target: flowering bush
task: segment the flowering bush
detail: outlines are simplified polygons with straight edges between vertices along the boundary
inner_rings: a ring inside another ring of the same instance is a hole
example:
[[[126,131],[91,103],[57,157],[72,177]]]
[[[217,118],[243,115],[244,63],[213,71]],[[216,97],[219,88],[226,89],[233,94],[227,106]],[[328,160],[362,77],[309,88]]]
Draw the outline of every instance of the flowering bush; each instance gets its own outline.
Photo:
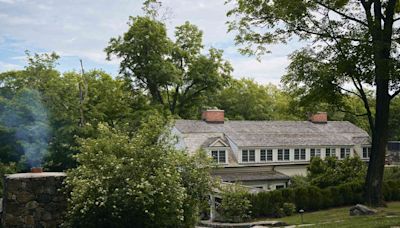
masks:
[[[209,161],[203,153],[189,157],[185,152],[175,150],[171,143],[171,139],[166,132],[165,121],[157,116],[151,116],[132,137],[120,131],[100,125],[98,138],[80,140],[80,153],[76,156],[79,166],[75,169],[69,171],[66,180],[66,188],[70,193],[68,211],[64,226],[71,227],[193,227],[198,217],[200,203],[209,192],[210,186]]]

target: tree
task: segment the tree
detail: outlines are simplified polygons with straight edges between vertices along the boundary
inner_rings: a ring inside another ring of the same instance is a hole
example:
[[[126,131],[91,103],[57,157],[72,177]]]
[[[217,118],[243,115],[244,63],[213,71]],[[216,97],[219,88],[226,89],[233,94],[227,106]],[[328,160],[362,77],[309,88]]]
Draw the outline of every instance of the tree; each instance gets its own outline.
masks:
[[[334,53],[338,57],[332,56],[323,59],[334,60],[338,58],[342,63],[347,58],[350,64],[345,67],[340,73],[344,73],[346,77],[336,78],[336,74],[325,74],[326,80],[319,81],[322,83],[331,82],[326,84],[333,90],[344,91],[342,86],[344,81],[353,83],[358,95],[363,100],[372,130],[372,150],[365,187],[365,199],[368,204],[379,205],[382,201],[382,195],[381,191],[385,157],[385,151],[388,135],[389,103],[400,92],[398,81],[398,54],[396,50],[398,46],[399,30],[395,22],[399,20],[399,6],[397,0],[382,1],[378,0],[337,0],[333,1],[321,0],[313,0],[307,1],[299,0],[265,1],[253,0],[249,1],[241,0],[235,0],[236,5],[227,15],[235,15],[238,19],[231,22],[230,29],[240,31],[236,39],[237,43],[246,45],[241,51],[246,54],[266,52],[265,44],[280,42],[284,42],[295,36],[305,40],[312,40],[315,53],[323,55],[328,49],[328,55]],[[373,119],[369,112],[369,103],[363,93],[366,84],[371,84],[376,88],[375,92],[376,102],[375,107],[376,113]],[[308,67],[318,66],[313,63]],[[326,71],[332,73],[336,71]]]
[[[228,119],[235,120],[271,120],[294,119],[295,117],[289,113],[290,98],[283,92],[275,86],[270,84],[268,85],[261,85],[250,79],[242,79],[240,80],[232,79],[228,86],[211,96],[210,96],[208,105],[217,107],[225,111],[225,115]]]
[[[205,154],[199,154],[192,157],[185,152],[175,150],[168,135],[169,128],[165,119],[157,115],[151,115],[147,119],[131,138],[125,131],[116,130],[106,125],[100,125],[97,138],[79,139],[81,153],[75,155],[80,166],[69,171],[66,179],[67,189],[71,190],[66,223],[66,227],[163,227],[194,227],[197,221],[200,203],[209,192],[211,181],[209,170],[209,160]]]
[[[351,158],[347,158],[344,160],[339,160],[335,157],[329,157],[323,160],[319,158],[313,158],[310,164],[307,169],[307,178],[310,184],[316,186],[320,188],[324,188],[332,186],[337,186],[341,184],[355,182],[360,182],[364,181],[366,174],[366,165],[361,159],[357,157]]]
[[[222,51],[212,48],[208,51],[208,55],[200,54],[203,48],[202,41],[202,32],[195,26],[187,22],[184,25],[176,27],[175,34],[176,42],[167,37],[166,25],[146,15],[145,17],[130,17],[129,29],[124,35],[110,40],[109,45],[105,50],[109,60],[114,55],[121,59],[120,68],[120,72],[131,85],[133,91],[139,88],[144,89],[150,93],[154,105],[158,104],[164,107],[172,113],[184,117],[192,115],[192,109],[196,109],[207,94],[215,92],[226,84],[232,70],[230,64],[222,58]]]

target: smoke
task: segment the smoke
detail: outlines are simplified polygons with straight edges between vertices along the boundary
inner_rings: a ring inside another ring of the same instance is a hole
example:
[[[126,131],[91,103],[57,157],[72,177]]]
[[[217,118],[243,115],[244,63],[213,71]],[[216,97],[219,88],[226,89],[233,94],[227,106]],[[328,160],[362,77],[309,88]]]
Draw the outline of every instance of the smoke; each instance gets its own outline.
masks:
[[[41,95],[37,90],[31,89],[21,89],[9,100],[2,100],[4,110],[0,116],[0,120],[3,125],[13,130],[15,134],[16,143],[20,145],[23,150],[24,155],[22,159],[26,161],[30,167],[36,167],[41,166],[44,157],[48,151],[48,144],[50,133],[50,127],[48,119],[48,113],[42,102]]]

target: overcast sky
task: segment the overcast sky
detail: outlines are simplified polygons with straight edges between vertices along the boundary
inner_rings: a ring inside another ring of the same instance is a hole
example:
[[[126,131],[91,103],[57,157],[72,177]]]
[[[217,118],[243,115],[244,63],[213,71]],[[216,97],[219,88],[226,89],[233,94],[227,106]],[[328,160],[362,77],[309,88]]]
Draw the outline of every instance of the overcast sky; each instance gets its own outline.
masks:
[[[110,38],[120,35],[127,30],[127,23],[129,16],[135,16],[141,14],[142,0],[0,0],[0,72],[13,69],[21,69],[25,64],[24,50],[38,53],[56,51],[61,57],[58,68],[62,71],[79,70],[79,59],[83,59],[86,69],[102,69],[114,75],[118,74],[118,61],[106,61],[104,50]],[[257,82],[278,84],[288,64],[288,54],[302,46],[297,41],[284,45],[276,45],[268,47],[273,53],[264,56],[259,63],[254,57],[247,57],[239,54],[233,42],[234,34],[227,34],[227,29],[225,24],[227,20],[226,13],[229,7],[223,4],[225,0],[163,0],[163,6],[172,9],[172,17],[166,22],[170,34],[172,36],[174,27],[188,21],[198,26],[204,32],[204,42],[207,47],[215,47],[224,50],[224,55],[232,64],[234,68],[234,74],[236,78],[245,77],[254,78]]]

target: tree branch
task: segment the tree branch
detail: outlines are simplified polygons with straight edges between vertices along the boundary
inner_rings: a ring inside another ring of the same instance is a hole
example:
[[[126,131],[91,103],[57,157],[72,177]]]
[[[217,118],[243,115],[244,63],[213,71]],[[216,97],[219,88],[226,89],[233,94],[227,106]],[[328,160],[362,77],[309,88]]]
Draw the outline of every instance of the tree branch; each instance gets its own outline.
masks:
[[[368,27],[368,24],[363,21],[362,21],[358,19],[348,15],[333,8],[328,5],[325,4],[319,1],[316,2],[316,3],[325,8],[336,13],[337,14],[349,20],[356,22],[365,26]]]

